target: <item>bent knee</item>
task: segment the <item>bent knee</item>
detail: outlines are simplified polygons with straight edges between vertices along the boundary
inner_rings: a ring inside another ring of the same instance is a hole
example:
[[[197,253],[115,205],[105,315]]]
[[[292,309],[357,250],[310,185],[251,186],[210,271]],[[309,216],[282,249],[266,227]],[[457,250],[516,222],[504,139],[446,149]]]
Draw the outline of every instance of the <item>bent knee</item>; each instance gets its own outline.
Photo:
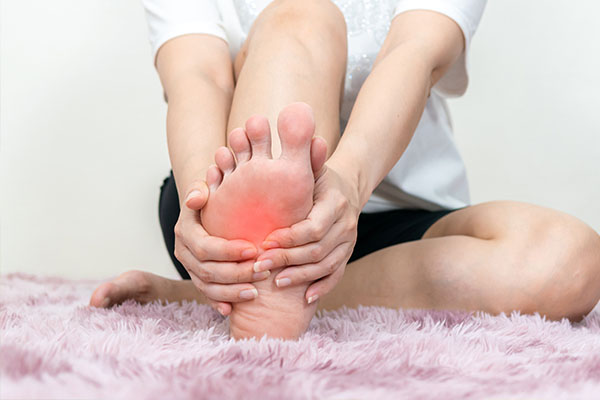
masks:
[[[321,33],[325,32],[342,40],[346,38],[346,28],[345,19],[339,8],[332,1],[312,0],[308,0],[300,2],[293,0],[280,0],[274,2],[261,13],[255,23],[254,29],[274,29],[280,32],[284,32],[288,31],[299,34],[297,36],[313,36],[314,32]]]
[[[518,310],[524,313],[538,312],[552,319],[568,318],[574,320],[578,320],[594,308],[600,297],[600,236],[590,227],[573,217],[557,213],[555,218],[540,219],[529,233],[517,238],[513,244],[515,257],[511,260],[515,266],[515,279],[513,288],[517,294],[504,303],[504,312]]]
[[[279,0],[272,3],[258,16],[249,34],[248,42],[256,41],[292,39],[314,50],[322,50],[331,54],[332,49],[344,54],[346,53],[346,26],[344,16],[337,6],[330,1],[323,1],[309,0],[300,2],[293,0]]]

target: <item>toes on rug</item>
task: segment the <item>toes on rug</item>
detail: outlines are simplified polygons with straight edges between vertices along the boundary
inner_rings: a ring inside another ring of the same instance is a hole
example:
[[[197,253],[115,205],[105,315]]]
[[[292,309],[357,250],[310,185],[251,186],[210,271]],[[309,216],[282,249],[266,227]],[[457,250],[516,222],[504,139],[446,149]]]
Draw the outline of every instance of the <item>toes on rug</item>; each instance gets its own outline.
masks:
[[[89,297],[98,282],[68,280],[11,273],[0,278],[0,398],[200,399],[209,398],[311,399],[315,398],[338,399],[507,399],[541,398],[546,399],[600,399],[600,313],[597,308],[581,323],[551,322],[539,317],[515,314],[507,316],[421,310],[395,310],[373,307],[326,312],[316,317],[305,335],[296,343],[267,339],[235,342],[227,337],[227,321],[207,306],[194,303],[161,305],[156,303],[140,305],[131,301],[108,310],[87,307]]]

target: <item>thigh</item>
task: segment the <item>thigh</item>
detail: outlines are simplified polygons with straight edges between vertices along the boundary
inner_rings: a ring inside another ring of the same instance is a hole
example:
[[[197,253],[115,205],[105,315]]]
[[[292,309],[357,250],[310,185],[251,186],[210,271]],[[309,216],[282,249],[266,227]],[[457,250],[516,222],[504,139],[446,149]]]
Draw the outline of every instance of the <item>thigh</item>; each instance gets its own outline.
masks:
[[[301,101],[313,107],[316,125],[315,135],[321,136],[327,141],[329,155],[334,150],[340,135],[340,102],[342,94],[347,52],[345,21],[339,9],[331,1],[301,1],[273,1],[256,19],[245,42],[235,60],[236,85],[227,130],[241,127],[251,115],[260,114],[269,118],[272,134],[277,130],[277,116],[283,107],[291,103]],[[273,156],[278,156],[280,152],[280,143],[277,135],[272,135]]]
[[[322,298],[320,306],[325,309],[334,309],[342,306],[355,307],[359,305],[398,308],[439,308],[471,309],[469,303],[477,304],[477,310],[483,307],[477,299],[479,291],[486,291],[485,284],[489,283],[485,276],[486,268],[480,268],[480,261],[489,257],[494,248],[491,244],[484,240],[459,235],[446,237],[423,239],[390,246],[377,251],[348,264],[341,282],[327,295]]]
[[[421,240],[388,247],[348,264],[343,280],[322,303],[322,308],[335,308],[340,306],[377,305],[392,307],[481,310],[492,313],[509,312],[516,309],[525,312],[539,312],[551,318],[567,317],[576,319],[590,310],[596,303],[600,294],[600,236],[583,222],[567,214],[546,208],[523,203],[501,201],[486,203],[455,211],[441,218],[428,229]]]
[[[523,202],[509,201],[492,201],[470,206],[451,213],[438,220],[424,233],[423,238],[431,238],[458,235],[462,235],[487,240],[502,239],[506,240],[517,239],[550,230],[562,229],[566,235],[569,230],[589,229],[583,222],[572,216],[563,212]]]

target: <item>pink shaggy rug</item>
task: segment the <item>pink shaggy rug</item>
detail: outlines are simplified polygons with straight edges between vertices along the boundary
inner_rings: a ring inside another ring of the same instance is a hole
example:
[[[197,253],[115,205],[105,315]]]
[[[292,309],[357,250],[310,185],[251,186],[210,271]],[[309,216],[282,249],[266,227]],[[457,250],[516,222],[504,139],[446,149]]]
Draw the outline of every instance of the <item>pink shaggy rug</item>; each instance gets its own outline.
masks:
[[[0,394],[2,398],[201,399],[205,398],[286,399],[326,398],[331,399],[507,399],[600,399],[600,313],[598,309],[579,324],[546,321],[538,316],[513,315],[496,317],[459,312],[441,312],[421,310],[399,311],[381,308],[363,308],[324,313],[315,318],[308,332],[297,343],[269,339],[235,342],[227,337],[227,321],[208,307],[194,303],[144,306],[131,302],[109,310],[93,309],[87,306],[89,295],[98,282],[78,281],[14,274],[0,277]]]

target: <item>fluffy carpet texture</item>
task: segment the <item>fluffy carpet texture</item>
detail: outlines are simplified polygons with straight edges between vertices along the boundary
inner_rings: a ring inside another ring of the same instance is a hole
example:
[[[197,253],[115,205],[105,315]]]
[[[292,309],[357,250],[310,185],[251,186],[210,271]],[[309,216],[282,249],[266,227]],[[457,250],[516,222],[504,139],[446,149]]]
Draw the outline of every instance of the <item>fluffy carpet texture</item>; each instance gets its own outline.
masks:
[[[600,314],[598,308],[581,323],[549,322],[538,316],[492,316],[481,314],[419,310],[401,311],[371,307],[323,313],[314,319],[308,332],[297,343],[268,339],[235,342],[229,339],[227,322],[209,307],[194,303],[161,305],[156,303],[140,305],[131,301],[109,310],[90,308],[87,304],[96,282],[13,274],[0,277],[0,394],[2,398],[199,399],[207,398],[284,399],[482,399],[600,399]]]

